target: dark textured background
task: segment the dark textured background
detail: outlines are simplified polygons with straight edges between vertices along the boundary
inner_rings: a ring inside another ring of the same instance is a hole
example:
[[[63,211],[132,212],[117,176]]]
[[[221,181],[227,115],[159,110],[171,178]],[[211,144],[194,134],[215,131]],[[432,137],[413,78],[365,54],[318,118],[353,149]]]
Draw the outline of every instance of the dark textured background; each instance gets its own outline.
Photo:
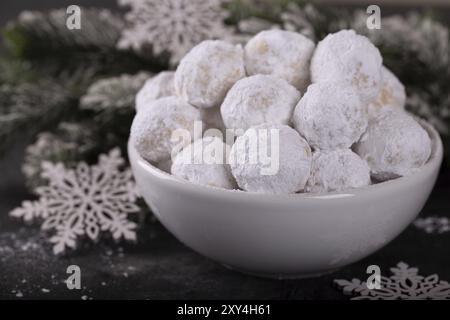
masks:
[[[439,235],[429,235],[411,226],[400,236],[380,251],[360,262],[329,275],[314,279],[282,281],[261,279],[235,273],[193,252],[179,243],[156,221],[146,223],[139,232],[139,244],[118,246],[114,244],[102,243],[84,248],[79,252],[63,257],[54,257],[49,246],[37,227],[26,227],[8,217],[8,212],[20,204],[22,200],[32,197],[25,188],[20,170],[23,154],[23,149],[27,142],[18,136],[14,147],[0,162],[0,298],[6,299],[25,298],[59,299],[63,298],[86,299],[118,298],[141,299],[337,299],[348,299],[332,285],[334,279],[366,278],[365,269],[370,264],[380,265],[382,272],[388,276],[389,269],[401,261],[420,268],[420,273],[424,275],[436,273],[444,280],[450,280],[450,257],[449,253],[450,233]],[[421,215],[450,215],[450,182],[448,168],[445,167],[434,191]],[[15,16],[23,9],[43,9],[74,4],[74,1],[0,1],[0,24]],[[63,281],[67,278],[66,269],[69,264],[78,264],[82,270],[82,290],[69,291]],[[82,5],[113,6],[115,1],[79,1],[75,4]],[[394,8],[384,11],[400,11]]]

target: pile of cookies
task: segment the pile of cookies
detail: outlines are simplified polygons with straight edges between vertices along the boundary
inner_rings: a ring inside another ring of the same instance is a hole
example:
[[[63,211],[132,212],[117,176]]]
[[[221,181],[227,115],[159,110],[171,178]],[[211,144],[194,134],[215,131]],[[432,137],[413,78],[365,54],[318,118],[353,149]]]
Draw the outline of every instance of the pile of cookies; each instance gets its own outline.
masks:
[[[204,41],[192,49],[182,60],[175,72],[163,72],[148,80],[136,97],[136,116],[132,124],[130,138],[133,145],[143,158],[175,176],[193,183],[229,189],[278,194],[305,192],[323,193],[357,188],[411,174],[425,164],[431,154],[431,142],[428,134],[404,108],[406,98],[404,85],[383,64],[379,50],[365,37],[357,34],[352,30],[343,30],[327,36],[316,45],[313,41],[298,33],[280,30],[261,31],[243,47],[222,41]]]

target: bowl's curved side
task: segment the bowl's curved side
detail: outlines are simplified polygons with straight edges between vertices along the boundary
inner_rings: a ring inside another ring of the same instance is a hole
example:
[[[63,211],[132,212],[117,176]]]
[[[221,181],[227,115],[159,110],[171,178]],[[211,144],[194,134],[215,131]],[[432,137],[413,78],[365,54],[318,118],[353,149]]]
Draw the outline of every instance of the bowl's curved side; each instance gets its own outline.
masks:
[[[222,263],[253,273],[288,276],[324,272],[349,264],[370,254],[397,236],[421,210],[434,185],[442,159],[442,145],[436,132],[432,128],[430,133],[434,144],[432,158],[422,170],[411,176],[361,190],[353,190],[349,193],[297,197],[251,194],[237,191],[233,192],[183,183],[152,167],[129,145],[129,157],[137,184],[146,201],[163,225],[183,243],[202,254]]]

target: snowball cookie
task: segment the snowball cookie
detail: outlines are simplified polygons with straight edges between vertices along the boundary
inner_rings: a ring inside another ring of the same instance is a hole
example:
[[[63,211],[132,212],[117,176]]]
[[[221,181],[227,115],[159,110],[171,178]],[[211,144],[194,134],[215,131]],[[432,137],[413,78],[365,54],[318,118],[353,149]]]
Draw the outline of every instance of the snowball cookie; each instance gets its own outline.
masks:
[[[390,70],[383,66],[382,69],[382,86],[379,94],[375,101],[369,104],[368,111],[370,117],[375,117],[381,109],[385,108],[389,108],[404,109],[406,99],[406,95],[405,88],[399,80]]]
[[[252,126],[265,123],[278,124],[288,124],[292,115],[294,109],[301,96],[299,91],[284,80],[274,76],[266,75],[256,75],[239,80],[229,91],[221,107],[221,112],[226,128],[231,129],[241,129],[246,130]]]
[[[241,189],[253,192],[277,194],[285,194],[294,193],[303,190],[310,174],[311,159],[312,157],[310,148],[306,141],[293,129],[286,125],[276,125],[264,124],[248,129],[243,136],[238,137],[232,147],[229,160],[230,162],[232,173]]]
[[[153,101],[160,98],[174,95],[174,72],[170,71],[164,71],[151,78],[146,81],[144,85],[136,95],[135,103],[135,107],[137,112],[143,107]]]
[[[287,81],[303,93],[310,81],[310,62],[315,46],[314,42],[308,38],[296,32],[280,30],[269,30],[260,32],[249,41],[244,49],[244,58],[246,70],[248,75],[261,74],[268,74],[277,76]]]
[[[366,186],[370,184],[370,170],[366,161],[361,159],[360,157],[349,149],[339,149],[331,151],[317,151],[313,153],[313,157],[310,177],[305,188],[305,191],[314,193],[340,191]]]
[[[239,45],[233,45],[223,41],[218,41],[208,40],[202,42],[189,51],[186,56],[182,59],[175,73],[175,89],[176,93],[189,103],[200,108],[208,108],[220,105],[228,91],[234,83],[245,76],[245,72],[243,54],[243,48]]]
[[[378,49],[365,37],[357,34],[352,30],[343,30],[333,34],[330,34],[318,43],[317,47],[311,61],[311,78],[313,83],[328,81],[336,81],[345,83],[357,89],[361,99],[365,103],[370,103],[377,97],[381,88],[382,78],[381,72],[382,62],[382,58]]]
[[[330,150],[340,148],[348,148],[359,139],[366,129],[368,121],[367,116],[367,108],[361,102],[355,90],[341,83],[331,82],[311,84],[305,94],[296,107],[294,113],[292,121],[295,127],[314,149]]]
[[[382,181],[408,175],[412,173],[425,164],[429,157],[431,152],[431,142],[428,134],[410,115],[403,111],[392,109],[381,110],[376,118],[370,119],[367,131],[355,146],[355,152],[368,162],[373,177],[378,181]]]
[[[136,114],[131,127],[130,138],[134,146],[140,155],[148,161],[155,163],[170,158],[173,148],[181,141],[171,141],[172,133],[178,129],[184,129],[190,134],[191,140],[198,138],[198,134],[194,130],[194,121],[201,121],[200,112],[194,107],[176,97],[172,96],[158,99],[152,102],[145,108]],[[188,140],[186,144],[191,143]]]
[[[226,160],[231,147],[223,143],[222,140],[216,137],[207,136],[194,142],[186,147],[179,153],[175,156],[171,169],[171,173],[175,176],[196,184],[218,187],[228,189],[235,189],[235,183],[230,171],[229,165]]]

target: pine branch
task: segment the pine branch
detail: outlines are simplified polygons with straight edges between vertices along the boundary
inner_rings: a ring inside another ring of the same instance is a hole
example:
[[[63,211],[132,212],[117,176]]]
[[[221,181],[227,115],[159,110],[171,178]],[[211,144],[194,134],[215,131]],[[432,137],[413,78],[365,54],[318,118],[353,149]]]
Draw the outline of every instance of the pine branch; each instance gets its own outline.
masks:
[[[227,21],[231,24],[236,24],[240,21],[253,17],[255,17],[270,21],[274,23],[280,23],[281,21],[280,17],[282,12],[286,9],[287,6],[294,4],[299,4],[305,2],[302,0],[275,0],[277,1],[269,0],[231,0],[225,5],[230,12],[230,17]]]
[[[80,99],[80,108],[82,109],[95,111],[99,113],[106,112],[114,113],[129,112],[134,113],[135,96],[146,80],[150,78],[151,74],[146,72],[141,72],[134,75],[123,74],[122,76],[101,79],[93,83],[88,89],[86,94]]]
[[[99,143],[95,135],[94,128],[91,123],[69,122],[61,122],[53,132],[43,132],[38,135],[35,142],[26,148],[25,157],[22,167],[22,171],[26,179],[26,184],[29,189],[33,190],[44,182],[41,175],[42,163],[45,161],[56,163],[62,162],[68,167],[74,167],[78,161],[84,161],[95,160],[96,156],[99,152],[97,148]]]
[[[88,89],[86,93],[80,100],[80,109],[91,115],[90,117],[95,123],[96,132],[102,139],[102,144],[121,147],[123,152],[126,153],[126,146],[129,134],[129,128],[134,117],[135,113],[135,96],[144,83],[151,75],[146,72],[140,72],[134,75],[125,74],[120,76],[101,79],[93,83]]]
[[[24,83],[16,85],[6,84],[0,85],[0,150],[4,150],[8,145],[12,143],[17,136],[19,132],[35,133],[45,128],[50,127],[56,123],[75,105],[75,101],[58,82],[47,80],[43,80],[36,83]]]
[[[19,57],[28,58],[32,58],[46,55],[50,52],[57,54],[61,51],[69,51],[66,49],[73,49],[77,51],[106,51],[114,49],[116,43],[120,36],[120,32],[123,26],[123,22],[120,17],[105,9],[95,9],[81,8],[82,18],[81,30],[69,30],[66,25],[67,14],[64,9],[55,9],[47,12],[33,11],[25,11],[20,14],[17,20],[12,22],[7,25],[4,31],[7,46]]]
[[[0,56],[0,84],[11,84],[9,85],[17,84],[21,82],[28,82],[36,80],[36,77],[30,69],[31,69],[28,63],[18,59],[12,58],[9,56]]]
[[[69,30],[66,26],[66,14],[63,8],[46,12],[26,12],[21,14],[17,20],[8,24],[4,30],[7,52],[0,57],[0,150],[5,148],[13,141],[19,131],[25,130],[29,133],[34,134],[47,128],[53,128],[64,119],[82,119],[93,115],[78,108],[77,102],[94,80],[109,75],[115,75],[142,69],[152,69],[159,70],[161,66],[153,64],[154,61],[141,59],[130,52],[116,50],[116,44],[122,24],[121,19],[107,10],[95,9],[82,9],[82,30]]]
[[[26,184],[32,190],[43,182],[41,178],[41,162],[46,161],[64,163],[67,167],[71,167],[81,160],[89,162],[96,159],[96,155],[107,151],[115,147],[119,146],[125,154],[130,125],[135,113],[134,102],[136,94],[150,75],[144,71],[135,75],[124,75],[116,77],[101,79],[93,83],[88,89],[85,95],[80,100],[79,108],[82,119],[76,122],[61,122],[56,129],[52,131],[40,133],[34,143],[27,147],[24,164],[22,170],[26,178]]]
[[[87,8],[81,8],[81,29],[69,30],[66,25],[66,14],[65,9],[55,9],[47,12],[27,11],[19,15],[18,19],[7,24],[3,31],[6,47],[10,55],[24,61],[28,61],[36,73],[56,77],[62,76],[66,78],[70,75],[88,74],[92,76],[99,76],[116,75],[126,72],[136,72],[142,69],[159,70],[165,67],[161,61],[139,57],[130,51],[116,50],[116,44],[119,39],[123,25],[121,17],[105,9]]]

